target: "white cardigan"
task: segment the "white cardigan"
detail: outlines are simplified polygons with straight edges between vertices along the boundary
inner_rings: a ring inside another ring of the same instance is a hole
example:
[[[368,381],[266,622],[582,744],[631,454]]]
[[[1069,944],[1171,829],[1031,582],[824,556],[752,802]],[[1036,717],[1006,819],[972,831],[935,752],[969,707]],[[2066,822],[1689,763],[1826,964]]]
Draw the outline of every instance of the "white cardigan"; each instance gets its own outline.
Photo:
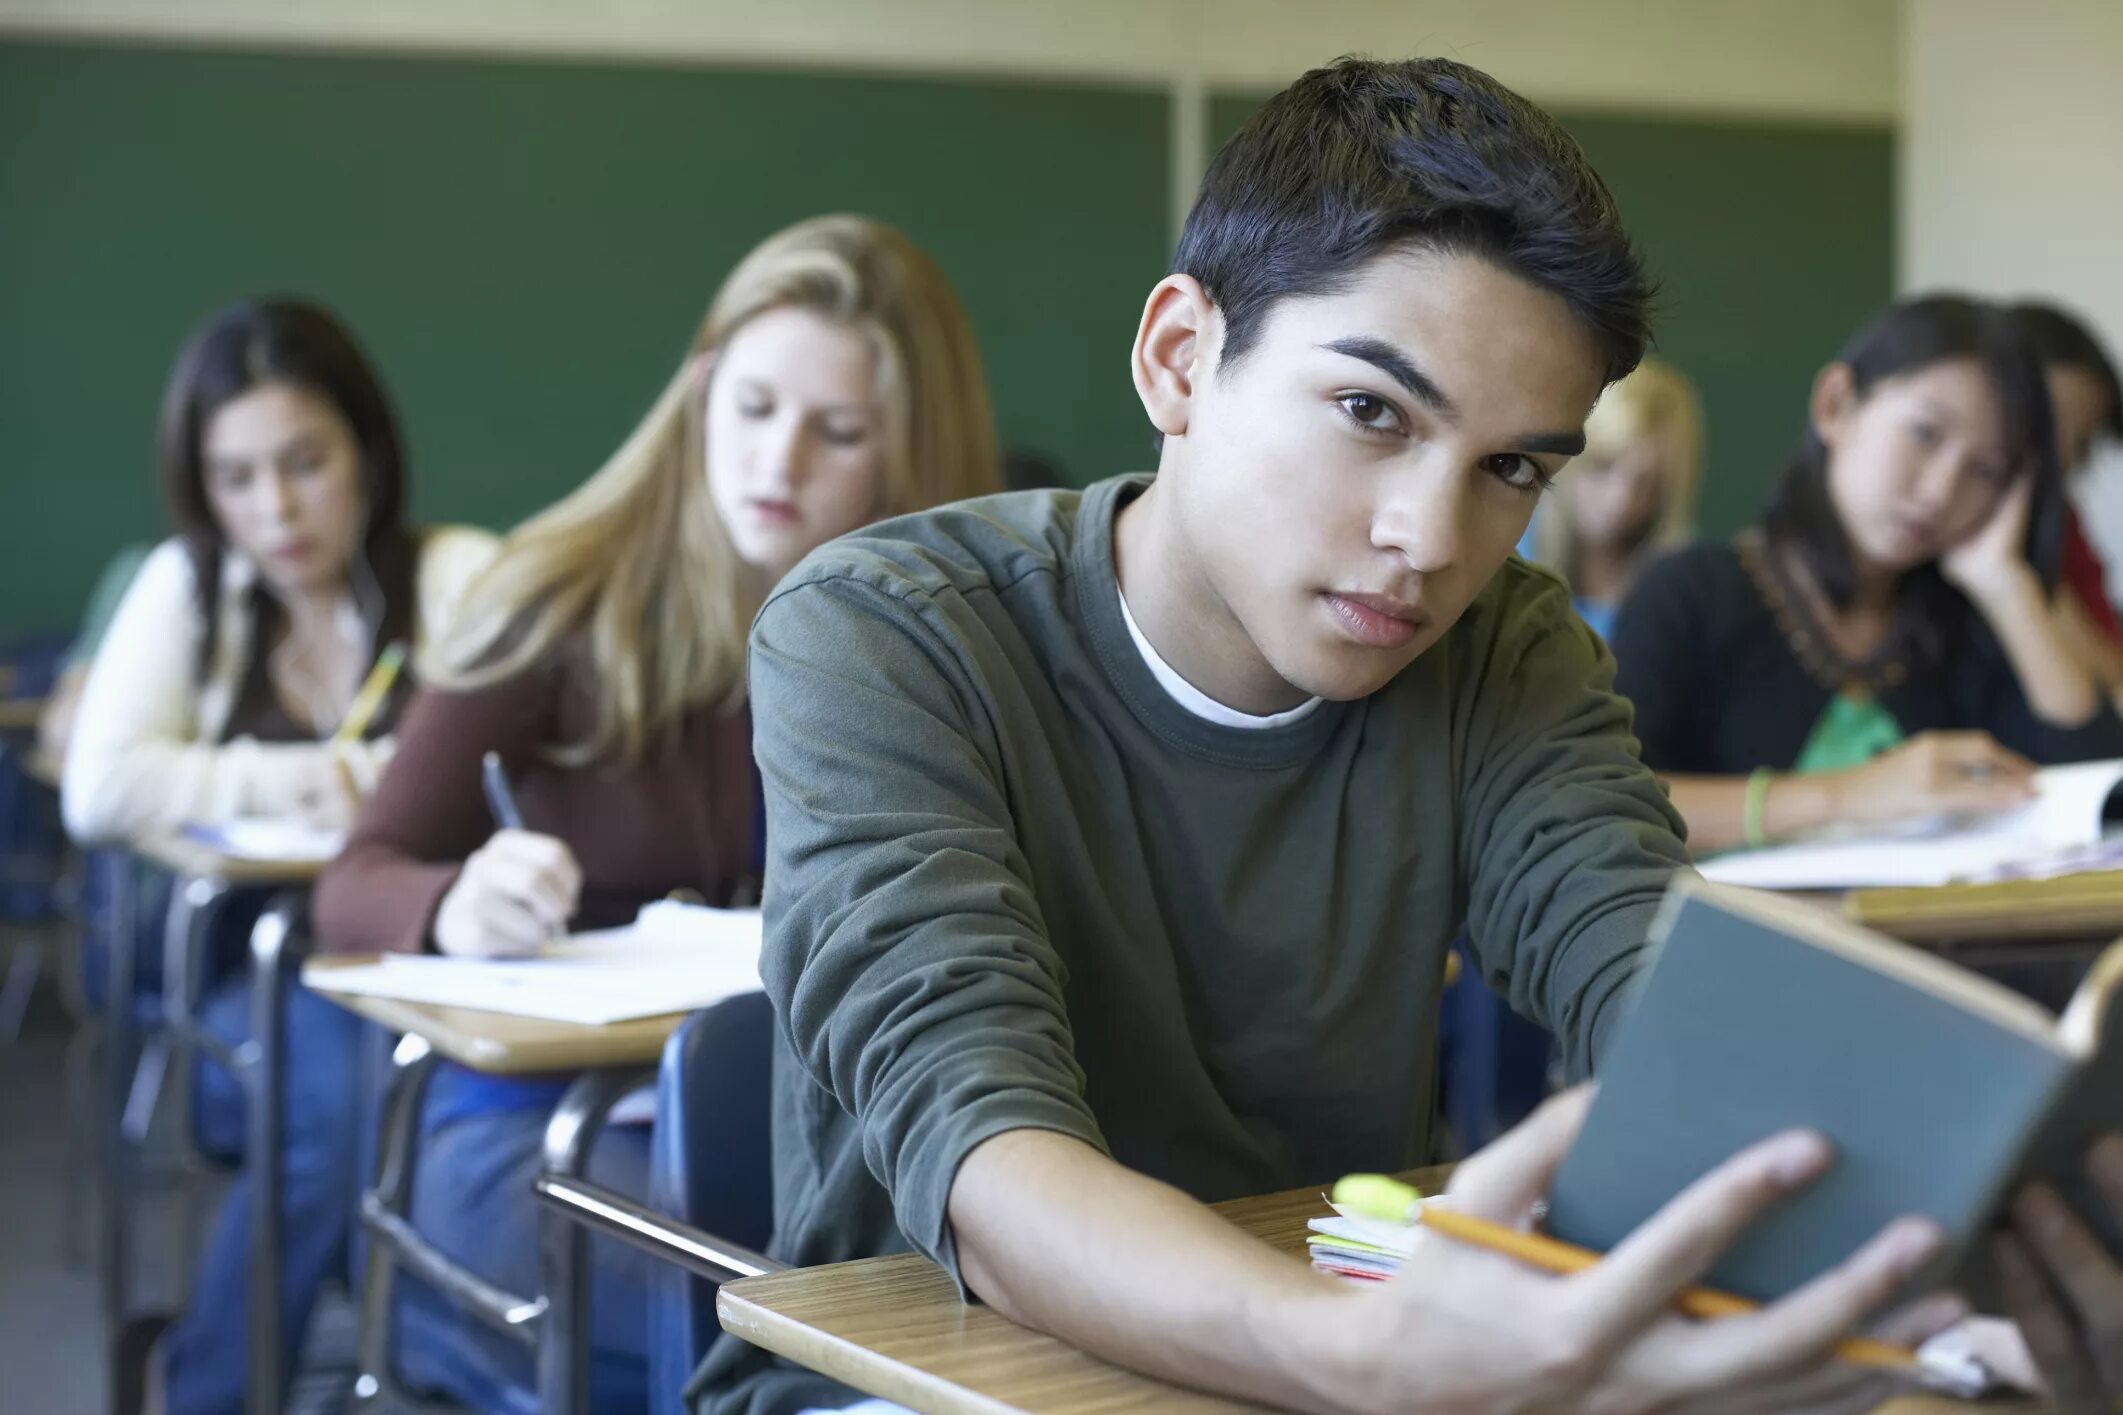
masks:
[[[250,562],[232,553],[224,555],[216,652],[203,684],[194,673],[201,631],[192,564],[181,541],[174,538],[159,545],[144,562],[109,626],[84,687],[63,772],[62,807],[68,832],[83,843],[119,839],[195,823],[290,813],[301,784],[313,779],[317,755],[336,750],[325,743],[267,744],[244,738],[224,744],[218,740],[234,707],[248,653],[251,622],[245,599],[258,574]],[[498,554],[499,539],[480,529],[438,526],[423,533],[416,575],[415,653],[440,639],[469,584]],[[375,780],[392,750],[388,738],[336,748],[360,778]]]

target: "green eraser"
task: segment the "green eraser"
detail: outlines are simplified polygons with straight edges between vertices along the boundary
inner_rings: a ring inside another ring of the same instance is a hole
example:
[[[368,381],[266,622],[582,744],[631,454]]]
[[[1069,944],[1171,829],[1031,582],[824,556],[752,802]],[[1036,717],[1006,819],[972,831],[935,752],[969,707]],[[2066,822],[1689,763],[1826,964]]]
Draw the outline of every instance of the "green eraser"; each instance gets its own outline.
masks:
[[[1398,1223],[1407,1221],[1411,1210],[1422,1198],[1419,1190],[1390,1176],[1375,1174],[1357,1174],[1344,1177],[1334,1185],[1331,1198],[1335,1204],[1369,1217]]]

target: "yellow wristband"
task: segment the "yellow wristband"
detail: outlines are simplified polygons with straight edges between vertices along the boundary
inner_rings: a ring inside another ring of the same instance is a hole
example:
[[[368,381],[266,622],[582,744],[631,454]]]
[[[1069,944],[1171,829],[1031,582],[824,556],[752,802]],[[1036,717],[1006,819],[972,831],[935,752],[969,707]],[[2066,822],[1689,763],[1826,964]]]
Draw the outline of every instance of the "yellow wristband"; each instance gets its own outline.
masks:
[[[1759,847],[1767,844],[1766,805],[1768,792],[1775,775],[1769,768],[1760,768],[1751,774],[1747,783],[1743,815],[1743,828],[1745,843],[1750,847]]]

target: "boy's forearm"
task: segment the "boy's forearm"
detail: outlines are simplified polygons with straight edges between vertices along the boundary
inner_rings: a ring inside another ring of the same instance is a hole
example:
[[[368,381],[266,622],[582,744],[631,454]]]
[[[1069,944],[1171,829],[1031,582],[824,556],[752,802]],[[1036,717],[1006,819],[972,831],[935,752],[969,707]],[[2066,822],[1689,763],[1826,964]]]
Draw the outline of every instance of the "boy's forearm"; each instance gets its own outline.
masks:
[[[961,1270],[969,1288],[1003,1314],[1123,1366],[1177,1382],[1295,1410],[1349,1410],[1337,1366],[1341,1353],[1355,1348],[1362,1316],[1357,1292],[1240,1232],[1179,1191],[1126,1169],[1080,1141],[1050,1131],[1005,1132],[976,1148],[961,1166],[950,1195],[950,1217]]]

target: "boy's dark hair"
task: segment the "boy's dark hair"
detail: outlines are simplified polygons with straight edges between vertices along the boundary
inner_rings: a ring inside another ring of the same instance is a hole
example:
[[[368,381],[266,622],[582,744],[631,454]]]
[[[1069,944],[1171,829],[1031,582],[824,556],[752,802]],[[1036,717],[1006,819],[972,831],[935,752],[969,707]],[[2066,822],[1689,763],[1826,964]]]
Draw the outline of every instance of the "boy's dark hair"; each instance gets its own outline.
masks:
[[[1981,366],[1994,389],[2014,467],[2033,482],[2025,555],[2045,584],[2056,584],[2067,511],[2056,454],[2051,412],[2040,359],[2020,320],[2002,306],[1960,295],[1936,294],[1902,300],[1873,317],[1852,336],[1835,360],[1850,369],[1855,394],[1862,400],[1884,381],[1951,361],[1969,360]],[[1772,489],[1761,523],[1770,546],[1794,555],[1832,605],[1848,607],[1859,586],[1853,548],[1828,490],[1827,447],[1809,424]],[[1960,641],[1970,606],[1931,563],[1904,574],[1899,585],[1890,639],[1933,656]]]
[[[2090,328],[2077,318],[2056,305],[2027,300],[2012,307],[2012,314],[2030,338],[2043,364],[2079,368],[2103,387],[2108,407],[2100,427],[2109,435],[2123,440],[2123,378],[2119,378],[2117,367]]]
[[[1396,247],[1415,246],[1483,257],[1563,299],[1599,342],[1610,383],[1636,367],[1647,343],[1650,288],[1611,194],[1570,135],[1547,113],[1478,70],[1443,58],[1386,62],[1347,57],[1304,75],[1258,110],[1212,160],[1179,241],[1172,269],[1196,278],[1224,316],[1223,362],[1243,358],[1277,300],[1332,294],[1373,257]]]

